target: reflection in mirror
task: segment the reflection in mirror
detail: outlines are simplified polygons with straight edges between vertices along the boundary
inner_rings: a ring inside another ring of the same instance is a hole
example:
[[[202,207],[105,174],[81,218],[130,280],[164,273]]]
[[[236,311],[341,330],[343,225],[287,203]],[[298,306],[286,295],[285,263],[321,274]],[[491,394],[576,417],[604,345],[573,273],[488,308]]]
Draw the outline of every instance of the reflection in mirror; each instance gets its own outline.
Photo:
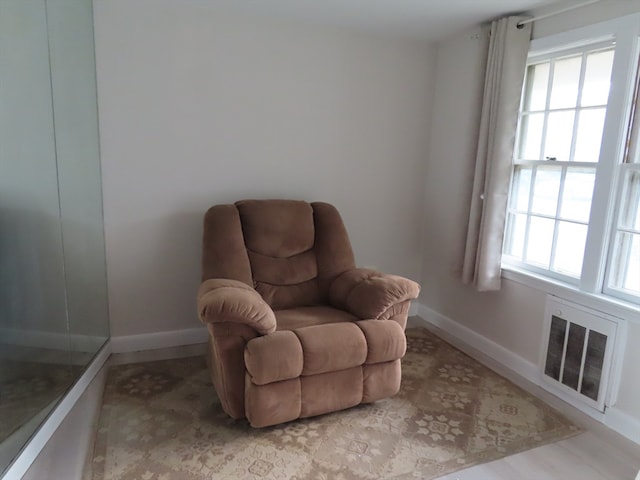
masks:
[[[60,203],[70,347],[73,364],[86,365],[108,337],[108,310],[99,149],[95,61],[93,35],[93,16],[91,0],[47,0],[47,15],[49,35],[51,75]]]
[[[0,472],[4,471],[62,396],[79,376],[109,336],[98,134],[91,0],[1,0],[0,5],[0,58],[2,109],[0,113],[0,334]]]

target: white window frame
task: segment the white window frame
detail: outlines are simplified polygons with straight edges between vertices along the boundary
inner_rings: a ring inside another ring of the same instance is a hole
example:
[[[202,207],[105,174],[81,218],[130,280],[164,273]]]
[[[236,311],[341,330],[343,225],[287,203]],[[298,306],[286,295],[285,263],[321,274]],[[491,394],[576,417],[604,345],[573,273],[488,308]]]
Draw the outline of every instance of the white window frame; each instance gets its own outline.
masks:
[[[599,162],[597,166],[582,272],[579,280],[547,270],[536,268],[522,262],[513,262],[504,256],[502,266],[505,272],[503,276],[525,283],[539,284],[546,281],[551,285],[560,285],[584,294],[589,297],[598,296],[608,297],[616,304],[621,299],[627,302],[640,303],[640,299],[606,288],[607,263],[611,254],[613,232],[620,196],[617,187],[621,181],[622,172],[627,166],[622,164],[630,115],[640,47],[640,14],[634,14],[617,19],[538,39],[531,41],[530,57],[538,59],[560,52],[564,55],[571,50],[603,42],[614,40],[616,45],[613,61],[610,92],[603,132]],[[523,276],[535,277],[532,282],[523,281]]]

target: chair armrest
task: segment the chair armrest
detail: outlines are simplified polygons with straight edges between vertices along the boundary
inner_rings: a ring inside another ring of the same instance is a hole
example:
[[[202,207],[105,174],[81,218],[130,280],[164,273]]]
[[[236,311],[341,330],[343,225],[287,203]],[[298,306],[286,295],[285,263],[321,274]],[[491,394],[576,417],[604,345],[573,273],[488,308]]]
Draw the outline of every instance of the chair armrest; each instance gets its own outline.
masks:
[[[197,297],[199,319],[206,324],[228,322],[244,324],[254,329],[260,334],[267,334],[276,331],[276,319],[272,309],[263,299],[257,291],[244,283],[236,280],[215,278],[207,280],[201,284]]]
[[[421,288],[416,282],[399,276],[382,273],[374,270],[357,268],[345,272],[340,275],[332,282],[329,292],[329,300],[332,305],[346,310],[362,319],[377,319],[386,311],[395,304],[417,298]]]

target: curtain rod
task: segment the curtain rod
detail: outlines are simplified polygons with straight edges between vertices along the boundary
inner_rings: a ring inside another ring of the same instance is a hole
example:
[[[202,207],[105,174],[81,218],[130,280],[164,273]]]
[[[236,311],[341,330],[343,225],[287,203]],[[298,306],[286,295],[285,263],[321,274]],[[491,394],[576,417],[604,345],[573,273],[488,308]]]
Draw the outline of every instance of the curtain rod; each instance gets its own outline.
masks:
[[[551,17],[570,11],[590,5],[598,2],[601,0],[588,0],[583,2],[560,9],[552,12],[527,19],[522,21],[517,24],[518,28],[520,28],[524,25],[530,23],[543,19]]]

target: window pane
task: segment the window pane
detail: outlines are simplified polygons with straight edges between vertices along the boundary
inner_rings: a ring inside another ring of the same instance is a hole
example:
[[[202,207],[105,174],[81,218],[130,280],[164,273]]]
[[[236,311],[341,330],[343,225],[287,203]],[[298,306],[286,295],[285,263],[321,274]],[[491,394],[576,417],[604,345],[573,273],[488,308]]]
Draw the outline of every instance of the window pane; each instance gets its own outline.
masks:
[[[622,201],[622,205],[620,217],[620,228],[632,230],[640,231],[640,171],[630,171],[626,176],[624,190],[625,196]]]
[[[597,109],[582,110],[579,114],[578,123],[578,127],[574,157],[573,160],[583,162],[597,162],[599,157],[606,110],[606,108],[599,108]]]
[[[528,209],[530,191],[532,172],[532,168],[526,167],[516,167],[514,175],[511,196],[511,208],[520,211],[527,211]]]
[[[576,106],[578,94],[578,89],[581,65],[582,61],[582,56],[576,56],[556,61],[554,67],[553,80],[550,103],[550,109],[565,108],[571,108]]]
[[[631,294],[640,296],[640,234],[635,234],[622,232],[618,232],[615,243],[612,270],[612,274],[609,281],[610,287],[621,290],[624,290]]]
[[[588,54],[587,59],[584,82],[583,86],[581,102],[581,106],[606,105],[608,100],[610,85],[610,81],[614,54],[613,50],[609,50]]]
[[[628,159],[626,159],[625,163],[636,163],[636,164],[640,163],[640,145],[637,144],[640,143],[640,119],[636,122],[635,131],[635,137],[634,142],[636,143],[635,148],[635,154],[631,151]]]
[[[595,178],[595,169],[585,169],[569,168],[566,173],[562,197],[562,201],[560,217],[564,219],[588,223]]]
[[[574,111],[565,111],[561,112],[553,112],[549,114],[544,153],[544,158],[567,161],[570,160],[570,155],[573,132],[573,126],[575,114]]]
[[[623,196],[621,204],[617,228],[618,230],[615,236],[613,253],[610,267],[611,271],[609,278],[609,287],[623,291],[628,294],[640,296],[640,171],[632,170],[627,172],[624,178]]]
[[[524,110],[530,111],[533,110],[544,110],[546,105],[546,99],[550,66],[549,62],[529,66],[527,70],[527,87],[524,105]]]
[[[531,212],[544,215],[556,216],[561,173],[561,167],[538,167],[536,173],[533,198]]]
[[[553,238],[554,224],[554,220],[545,218],[535,217],[530,217],[529,238],[526,249],[526,262],[544,268],[549,268],[551,249]]]
[[[544,117],[544,114],[541,113],[537,114],[523,115],[520,128],[520,141],[519,156],[521,159],[536,160],[541,160],[540,151],[542,137]]]
[[[559,222],[556,243],[556,248],[554,258],[554,263],[552,270],[567,275],[578,278],[581,272],[585,245],[587,233],[587,225],[565,222]]]
[[[515,257],[519,260],[521,260],[523,255],[524,247],[526,223],[527,216],[523,214],[509,214],[508,218],[507,239],[505,243],[505,254]]]

